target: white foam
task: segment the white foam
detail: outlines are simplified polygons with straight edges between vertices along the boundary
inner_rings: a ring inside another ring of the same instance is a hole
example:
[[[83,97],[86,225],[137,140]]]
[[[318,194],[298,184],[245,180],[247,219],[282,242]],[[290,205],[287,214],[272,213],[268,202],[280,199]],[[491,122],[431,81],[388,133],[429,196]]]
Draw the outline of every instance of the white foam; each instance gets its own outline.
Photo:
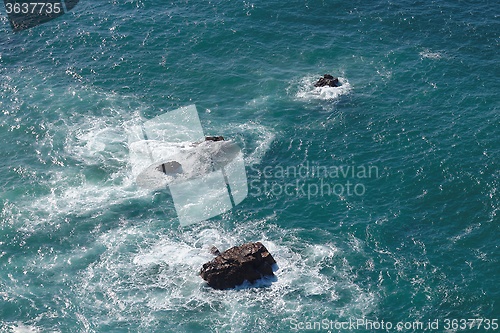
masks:
[[[47,223],[51,224],[56,223],[60,223],[60,218],[69,214],[79,215],[86,214],[90,214],[96,216],[107,210],[111,206],[119,204],[129,199],[144,197],[148,192],[136,188],[133,179],[127,177],[126,169],[119,170],[112,174],[105,176],[106,178],[95,181],[89,180],[75,168],[68,167],[64,170],[52,171],[45,185],[50,187],[50,193],[46,195],[37,197],[36,199],[26,204],[24,208],[31,213],[31,218],[27,221],[25,226]],[[107,168],[104,163],[103,168]]]
[[[49,193],[37,195],[34,200],[30,197],[20,197],[8,207],[3,208],[9,210],[6,215],[15,215],[20,228],[33,229],[36,225],[59,224],[69,214],[100,214],[111,206],[130,199],[144,196],[147,193],[136,188],[129,172],[128,153],[124,123],[134,122],[138,117],[139,112],[131,112],[126,108],[130,98],[125,97],[119,98],[113,94],[107,94],[80,89],[76,93],[78,99],[72,102],[72,91],[60,92],[70,100],[68,108],[72,110],[81,98],[101,101],[109,110],[100,116],[90,114],[86,115],[59,110],[59,117],[57,122],[41,121],[40,126],[44,133],[33,142],[39,163],[53,165],[42,172],[25,172],[34,174],[27,180],[43,187]]]
[[[432,52],[428,49],[425,49],[425,50],[419,53],[419,54],[422,58],[433,59],[440,59],[442,58],[442,54],[438,52]]]
[[[338,317],[361,316],[373,311],[377,296],[355,281],[356,275],[345,256],[350,254],[345,253],[333,243],[319,245],[304,243],[294,236],[295,231],[265,224],[271,221],[249,221],[229,231],[221,227],[200,226],[195,229],[183,231],[170,231],[154,240],[148,228],[135,226],[122,227],[102,235],[97,243],[106,247],[99,260],[85,269],[78,283],[82,308],[90,307],[95,314],[106,308],[105,315],[93,319],[101,323],[111,317],[115,320],[123,316],[127,318],[142,318],[145,314],[160,314],[170,320],[180,321],[179,315],[190,313],[194,321],[202,323],[204,310],[219,323],[207,322],[229,331],[243,331],[256,317],[272,321],[277,318],[300,318],[304,312],[315,314],[319,320],[322,315],[316,310],[328,304],[329,313]],[[252,284],[246,283],[232,290],[219,291],[209,288],[198,274],[202,264],[214,258],[207,249],[214,244],[222,251],[248,241],[248,236],[254,241],[261,241],[273,255],[278,264],[275,279],[267,278]],[[283,237],[271,240],[267,232]],[[137,251],[131,250],[130,244],[136,244],[140,247]],[[263,327],[271,327],[269,322]]]
[[[262,321],[260,325],[268,331],[279,320],[302,319],[305,313],[312,316],[310,320],[362,317],[372,312],[376,306],[377,296],[364,282],[359,282],[356,271],[349,263],[352,242],[360,245],[355,254],[357,260],[362,255],[367,261],[370,257],[362,252],[362,241],[352,238],[350,243],[337,245],[332,235],[332,241],[324,244],[308,243],[298,238],[296,229],[286,229],[273,225],[274,216],[261,220],[244,219],[234,227],[230,228],[212,223],[199,224],[190,229],[158,229],[161,221],[124,221],[118,226],[96,235],[96,240],[63,255],[49,267],[41,262],[30,265],[29,269],[55,272],[67,270],[68,265],[83,265],[70,283],[72,307],[77,307],[80,314],[79,319],[92,318],[92,328],[99,331],[105,326],[120,322],[139,322],[141,327],[156,331],[158,321],[182,324],[184,318],[201,325],[227,331],[242,331],[255,325],[256,318]],[[213,258],[208,249],[215,244],[221,251],[249,241],[260,241],[267,247],[278,263],[275,279],[264,279],[252,284],[247,283],[233,290],[220,291],[209,288],[198,274],[203,264]],[[328,312],[318,311],[320,307]]]
[[[348,94],[352,90],[351,86],[349,82],[346,78],[342,77],[338,77],[340,86],[336,87],[315,87],[314,84],[318,79],[320,77],[316,75],[314,76],[308,76],[301,79],[298,85],[297,91],[295,95],[296,98],[306,100],[312,100],[316,99],[323,100],[334,100],[339,98],[340,96]]]
[[[239,145],[243,152],[244,156],[244,160],[246,165],[260,164],[263,158],[269,149],[276,137],[277,131],[270,127],[261,124],[253,120],[243,123],[236,123],[218,124],[216,129],[218,134],[220,134]],[[207,132],[213,131],[214,129],[209,128]]]
[[[57,224],[69,214],[97,216],[113,205],[117,205],[132,199],[142,198],[147,199],[151,192],[137,188],[131,172],[127,142],[127,128],[140,122],[139,112],[132,113],[118,108],[113,111],[111,116],[69,116],[61,117],[62,123],[43,123],[46,133],[37,140],[36,144],[39,161],[45,164],[53,164],[57,167],[48,168],[42,180],[35,174],[36,181],[50,190],[50,193],[32,198],[20,199],[4,208],[6,217],[18,215],[21,228],[32,230],[36,225]],[[227,124],[220,130],[242,146],[245,156],[245,164],[249,165],[259,163],[269,148],[276,134],[265,126],[250,122],[245,124]],[[60,149],[60,140],[64,140],[64,151]],[[117,96],[111,95],[113,101]]]
[[[18,322],[7,328],[7,332],[18,333],[38,333],[43,331],[35,326],[27,325],[21,322]],[[2,328],[1,325],[0,328]],[[51,331],[54,332],[56,331]]]
[[[266,126],[253,122],[247,122],[247,123],[236,125],[230,125],[230,127],[237,129],[237,133],[245,135],[245,139],[241,142],[243,150],[245,154],[245,164],[248,165],[260,164],[263,158],[269,149],[276,136],[276,132]]]
[[[68,128],[68,136],[66,142],[66,150],[69,155],[84,162],[88,165],[100,164],[104,164],[114,160],[120,163],[124,163],[127,161],[128,151],[126,145],[126,134],[124,129],[121,124],[108,118],[103,118],[91,117],[84,122],[77,124],[78,128],[73,127]]]

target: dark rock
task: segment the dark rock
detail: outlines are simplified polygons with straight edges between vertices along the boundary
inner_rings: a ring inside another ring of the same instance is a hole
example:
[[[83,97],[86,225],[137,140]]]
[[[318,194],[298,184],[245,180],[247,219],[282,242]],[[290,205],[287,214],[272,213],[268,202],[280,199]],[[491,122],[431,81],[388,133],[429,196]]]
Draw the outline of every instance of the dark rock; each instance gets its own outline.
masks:
[[[217,247],[213,246],[210,249],[210,253],[217,256],[220,255],[220,252]]]
[[[206,138],[205,136],[205,141],[213,141],[215,142],[220,141],[224,141],[224,137],[222,136],[207,136]]]
[[[229,289],[242,284],[245,280],[253,282],[265,276],[274,276],[272,267],[276,262],[272,256],[261,242],[249,243],[231,248],[223,252],[211,261],[203,265],[200,274],[203,279],[214,289]]]
[[[322,87],[326,86],[333,87],[337,87],[340,85],[339,82],[338,78],[331,76],[333,75],[325,74],[324,76],[317,81],[314,85],[316,87]]]

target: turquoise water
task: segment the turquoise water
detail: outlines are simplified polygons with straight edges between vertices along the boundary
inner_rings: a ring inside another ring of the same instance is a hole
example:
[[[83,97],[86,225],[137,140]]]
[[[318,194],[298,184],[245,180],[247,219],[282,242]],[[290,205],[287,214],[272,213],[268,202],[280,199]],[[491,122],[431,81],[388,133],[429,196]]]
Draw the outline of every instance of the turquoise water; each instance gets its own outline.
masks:
[[[412,327],[402,331],[465,331],[446,326],[446,320],[475,318],[492,320],[500,317],[499,254],[500,119],[499,114],[499,18],[497,1],[289,1],[190,1],[158,3],[143,1],[80,2],[71,13],[25,32],[12,33],[4,11],[0,9],[0,155],[1,216],[0,229],[0,332],[292,332],[316,323],[368,320],[375,322],[439,322],[439,329]],[[206,134],[223,135],[238,143],[244,152],[250,195],[232,211],[190,227],[180,227],[169,193],[138,190],[130,174],[126,129],[137,122],[195,102]],[[202,264],[212,258],[207,249],[214,244],[221,250],[249,241],[262,241],[279,263],[275,281],[262,281],[254,288],[220,291],[210,290],[197,274]],[[341,77],[342,88],[314,89],[313,82],[326,72]],[[323,331],[379,332],[375,327],[323,327]]]

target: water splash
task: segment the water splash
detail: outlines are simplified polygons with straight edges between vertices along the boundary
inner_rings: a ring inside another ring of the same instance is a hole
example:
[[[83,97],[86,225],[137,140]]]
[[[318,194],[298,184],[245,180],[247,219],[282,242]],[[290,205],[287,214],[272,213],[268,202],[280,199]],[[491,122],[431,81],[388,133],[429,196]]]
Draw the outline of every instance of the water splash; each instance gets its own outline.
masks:
[[[340,86],[336,87],[315,87],[314,84],[318,79],[319,76],[308,76],[303,78],[299,81],[297,91],[295,95],[296,98],[304,100],[337,100],[340,96],[348,94],[352,90],[351,86],[349,82],[346,78],[342,77],[338,77]]]

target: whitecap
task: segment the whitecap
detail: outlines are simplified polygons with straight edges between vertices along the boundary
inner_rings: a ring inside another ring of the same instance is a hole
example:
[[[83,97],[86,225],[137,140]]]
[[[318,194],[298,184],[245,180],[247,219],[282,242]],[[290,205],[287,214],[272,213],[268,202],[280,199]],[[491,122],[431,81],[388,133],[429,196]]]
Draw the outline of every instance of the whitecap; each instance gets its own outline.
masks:
[[[340,96],[348,94],[352,89],[351,85],[347,79],[343,77],[338,77],[339,82],[341,86],[335,87],[315,87],[314,83],[318,80],[319,76],[308,76],[301,79],[298,85],[298,89],[295,95],[296,98],[304,100],[334,100],[339,98]]]
[[[432,59],[441,59],[442,57],[441,53],[437,52],[431,52],[431,51],[427,49],[423,51],[418,54],[423,58]]]

